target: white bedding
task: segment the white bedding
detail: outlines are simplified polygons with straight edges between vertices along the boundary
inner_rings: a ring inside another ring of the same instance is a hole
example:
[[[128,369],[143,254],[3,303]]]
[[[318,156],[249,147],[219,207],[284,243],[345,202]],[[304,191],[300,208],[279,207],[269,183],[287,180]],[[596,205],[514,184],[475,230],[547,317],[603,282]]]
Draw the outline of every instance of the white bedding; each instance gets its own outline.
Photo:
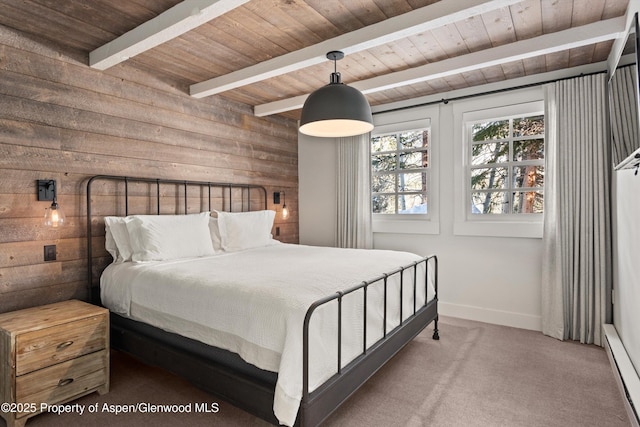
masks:
[[[238,353],[246,361],[262,369],[278,372],[273,412],[282,424],[292,425],[295,421],[302,394],[302,326],[306,311],[314,301],[421,259],[418,255],[394,251],[342,249],[283,244],[203,257],[159,262],[111,264],[101,276],[101,295],[103,304],[114,312],[199,341]],[[331,303],[318,309],[311,321],[310,359],[310,390],[314,389],[336,372],[337,348],[337,304]],[[343,299],[342,359],[344,366],[362,351],[362,326],[363,292],[358,290]],[[382,337],[383,310],[382,305],[383,286],[381,282],[369,288],[367,307],[367,347]],[[389,278],[388,294],[387,331],[398,325],[399,279]],[[413,268],[405,272],[403,318],[413,314]],[[418,269],[417,303],[419,308],[425,301],[423,262]],[[430,276],[427,300],[434,298],[433,280]]]

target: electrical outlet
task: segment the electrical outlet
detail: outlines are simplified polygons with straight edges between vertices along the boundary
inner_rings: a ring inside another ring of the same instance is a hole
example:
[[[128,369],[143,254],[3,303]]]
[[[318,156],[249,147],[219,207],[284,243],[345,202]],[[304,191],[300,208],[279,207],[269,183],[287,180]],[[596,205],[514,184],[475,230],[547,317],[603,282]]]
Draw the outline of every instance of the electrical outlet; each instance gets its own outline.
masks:
[[[44,261],[55,261],[56,259],[56,245],[45,245],[44,248]]]

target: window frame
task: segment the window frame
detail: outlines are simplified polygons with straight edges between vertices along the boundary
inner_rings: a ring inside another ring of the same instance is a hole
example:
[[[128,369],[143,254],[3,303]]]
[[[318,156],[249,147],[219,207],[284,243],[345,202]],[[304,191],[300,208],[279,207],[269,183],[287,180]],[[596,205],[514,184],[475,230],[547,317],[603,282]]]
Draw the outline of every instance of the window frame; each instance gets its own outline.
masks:
[[[544,213],[538,213],[475,214],[471,212],[472,200],[471,171],[476,168],[472,164],[472,138],[471,133],[472,125],[479,122],[542,115],[546,118],[544,110],[544,102],[541,98],[539,91],[532,90],[522,93],[513,93],[489,102],[478,100],[474,100],[462,105],[455,106],[454,116],[460,120],[459,132],[456,138],[459,142],[458,159],[456,170],[456,182],[455,186],[458,190],[455,215],[454,235],[509,237],[542,238]],[[512,167],[525,164],[525,162],[514,161],[510,160],[499,164],[509,165],[507,179],[512,179]],[[513,182],[509,182],[507,187],[499,191],[521,191],[529,187],[518,188],[514,187]],[[536,160],[537,164],[544,166],[546,160]],[[547,194],[544,184],[542,188],[543,194]],[[510,150],[513,139],[509,136]],[[491,164],[492,168],[498,164]],[[511,150],[508,155],[513,155]]]
[[[427,149],[428,155],[428,165],[426,171],[427,191],[426,189],[427,214],[372,213],[373,233],[425,234],[439,234],[440,230],[439,225],[437,155],[437,149],[439,114],[439,109],[437,105],[431,105],[388,112],[374,113],[374,129],[371,133],[371,138],[405,131],[429,129],[429,140]],[[370,197],[373,197],[373,181],[370,191]],[[373,168],[370,164],[371,177],[373,175]],[[405,170],[410,173],[415,170]],[[414,171],[422,171],[422,168]],[[370,157],[373,159],[373,152]]]

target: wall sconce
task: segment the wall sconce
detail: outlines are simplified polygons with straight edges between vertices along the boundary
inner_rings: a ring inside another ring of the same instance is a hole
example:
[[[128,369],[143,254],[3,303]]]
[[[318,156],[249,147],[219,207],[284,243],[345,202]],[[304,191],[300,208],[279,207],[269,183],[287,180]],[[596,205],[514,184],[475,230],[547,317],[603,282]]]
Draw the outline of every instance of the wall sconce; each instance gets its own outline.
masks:
[[[274,204],[280,204],[280,196],[282,193],[283,200],[282,213],[282,217],[283,219],[287,219],[288,215],[288,210],[286,206],[285,191],[280,191],[282,192],[275,192],[273,193],[274,199]]]
[[[38,196],[38,201],[53,201],[50,207],[45,209],[44,221],[44,225],[55,228],[64,225],[66,218],[64,213],[57,202],[56,185],[56,180],[37,180]]]

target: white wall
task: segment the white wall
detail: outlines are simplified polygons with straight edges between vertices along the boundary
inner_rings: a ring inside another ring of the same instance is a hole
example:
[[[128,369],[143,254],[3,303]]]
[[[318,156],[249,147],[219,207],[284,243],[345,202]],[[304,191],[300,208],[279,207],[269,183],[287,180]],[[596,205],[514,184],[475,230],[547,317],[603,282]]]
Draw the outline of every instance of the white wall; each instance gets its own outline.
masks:
[[[640,175],[635,176],[633,168],[614,172],[614,197],[615,213],[613,217],[614,225],[614,303],[613,310],[615,327],[636,370],[640,375],[640,278],[637,264],[640,260]]]
[[[527,238],[462,236],[453,234],[456,199],[460,193],[455,184],[455,173],[459,173],[462,152],[460,136],[462,125],[454,112],[479,103],[485,108],[513,103],[542,99],[542,87],[466,101],[452,101],[447,104],[439,104],[437,123],[432,123],[432,130],[436,130],[432,159],[439,184],[439,234],[408,234],[374,233],[374,248],[404,250],[424,255],[435,253],[439,259],[439,294],[440,314],[536,330],[541,330],[541,298],[540,294],[542,251],[542,239]],[[299,140],[300,243],[314,245],[331,245],[334,240],[335,218],[335,144],[331,141],[301,136]]]

